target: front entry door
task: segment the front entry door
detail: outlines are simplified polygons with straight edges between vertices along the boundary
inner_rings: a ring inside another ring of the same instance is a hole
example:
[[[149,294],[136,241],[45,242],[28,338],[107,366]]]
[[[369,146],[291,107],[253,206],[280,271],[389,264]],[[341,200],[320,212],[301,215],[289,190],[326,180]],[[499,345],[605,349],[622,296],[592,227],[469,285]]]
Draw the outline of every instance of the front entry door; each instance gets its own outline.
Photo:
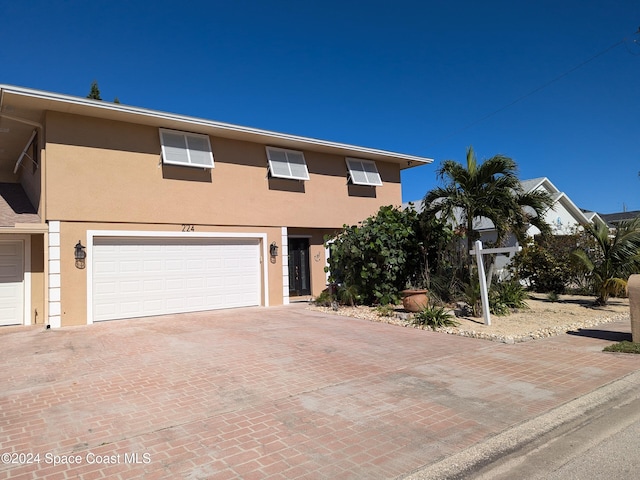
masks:
[[[309,240],[306,238],[288,238],[288,245],[289,275],[289,284],[290,296],[311,295],[310,282],[309,249]]]

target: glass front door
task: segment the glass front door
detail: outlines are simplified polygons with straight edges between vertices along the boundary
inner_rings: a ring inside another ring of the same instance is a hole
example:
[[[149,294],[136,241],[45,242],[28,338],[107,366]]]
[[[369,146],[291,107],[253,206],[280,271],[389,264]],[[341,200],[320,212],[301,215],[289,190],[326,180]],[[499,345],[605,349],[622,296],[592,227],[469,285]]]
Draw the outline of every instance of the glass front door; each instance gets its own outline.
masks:
[[[288,238],[288,245],[289,275],[289,284],[290,296],[311,295],[310,282],[309,246],[309,240],[306,238]]]

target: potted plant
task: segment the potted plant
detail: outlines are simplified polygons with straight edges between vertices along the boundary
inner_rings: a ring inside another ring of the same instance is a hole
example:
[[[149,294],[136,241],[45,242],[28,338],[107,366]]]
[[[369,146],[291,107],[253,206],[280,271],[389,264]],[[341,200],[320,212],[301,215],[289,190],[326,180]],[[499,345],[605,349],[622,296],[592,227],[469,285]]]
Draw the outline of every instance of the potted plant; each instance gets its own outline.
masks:
[[[419,312],[425,309],[428,305],[428,290],[420,286],[416,286],[409,284],[406,289],[401,291],[403,306],[404,309],[409,312]]]

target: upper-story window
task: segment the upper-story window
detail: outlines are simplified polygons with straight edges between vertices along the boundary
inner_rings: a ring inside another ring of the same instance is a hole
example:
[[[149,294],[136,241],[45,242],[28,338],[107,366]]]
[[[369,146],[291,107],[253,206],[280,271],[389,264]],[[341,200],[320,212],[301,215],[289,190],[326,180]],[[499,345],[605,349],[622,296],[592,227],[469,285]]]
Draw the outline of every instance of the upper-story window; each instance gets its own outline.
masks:
[[[272,147],[266,147],[270,173],[272,177],[302,180],[309,180],[309,175],[304,156],[302,152]]]
[[[382,181],[374,161],[351,158],[346,158],[346,161],[349,172],[349,178],[352,183],[358,185],[378,186],[382,186]]]
[[[159,129],[162,149],[162,155],[163,163],[167,164],[193,167],[204,168],[214,168],[214,161],[209,136],[165,129]]]

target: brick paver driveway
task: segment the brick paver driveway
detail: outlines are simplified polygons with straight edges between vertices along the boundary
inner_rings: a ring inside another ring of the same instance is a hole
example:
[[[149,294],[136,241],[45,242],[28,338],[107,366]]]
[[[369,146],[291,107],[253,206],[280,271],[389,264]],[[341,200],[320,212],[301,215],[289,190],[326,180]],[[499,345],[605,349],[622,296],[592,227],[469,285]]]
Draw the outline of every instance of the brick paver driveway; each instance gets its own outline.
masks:
[[[111,322],[52,331],[34,327],[0,330],[1,385],[0,404],[0,478],[169,478],[378,479],[399,477],[640,368],[638,357],[601,353],[602,347],[611,341],[575,335],[508,345],[333,316],[307,310],[303,304],[284,307],[243,309]],[[602,328],[628,330],[628,322]]]

